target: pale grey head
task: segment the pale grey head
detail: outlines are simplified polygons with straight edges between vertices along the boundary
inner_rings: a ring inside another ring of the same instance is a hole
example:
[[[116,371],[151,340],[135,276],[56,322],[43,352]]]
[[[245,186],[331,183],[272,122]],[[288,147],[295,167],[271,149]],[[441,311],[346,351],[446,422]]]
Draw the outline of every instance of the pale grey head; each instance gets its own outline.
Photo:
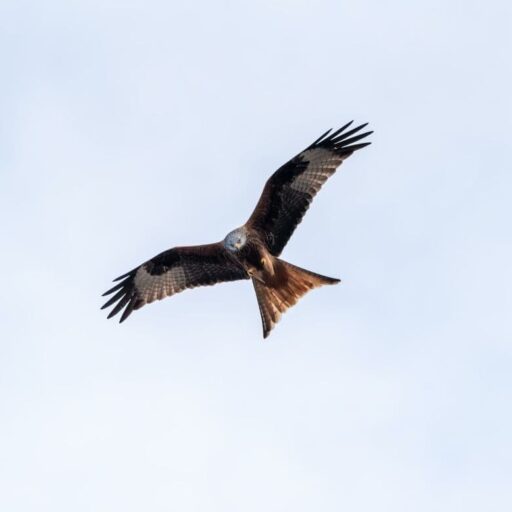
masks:
[[[224,246],[229,250],[235,252],[239,250],[246,244],[247,240],[247,233],[244,227],[240,227],[232,231],[225,237],[224,242]]]

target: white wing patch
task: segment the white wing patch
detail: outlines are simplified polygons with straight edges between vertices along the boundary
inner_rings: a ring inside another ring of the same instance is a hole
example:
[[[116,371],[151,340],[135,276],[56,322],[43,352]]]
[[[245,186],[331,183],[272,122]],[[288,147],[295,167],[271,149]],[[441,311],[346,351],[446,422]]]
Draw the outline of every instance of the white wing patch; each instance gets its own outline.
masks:
[[[307,169],[298,176],[295,179],[290,185],[291,188],[300,192],[305,192],[318,191],[325,182],[335,171],[343,159],[331,151],[321,148],[316,148],[304,151],[301,155],[305,161],[309,161]]]
[[[162,274],[158,275],[152,275],[146,271],[143,267],[139,268],[134,279],[134,284],[139,294],[144,301],[148,303],[161,299],[183,290],[186,286],[186,276],[182,267],[177,266]]]

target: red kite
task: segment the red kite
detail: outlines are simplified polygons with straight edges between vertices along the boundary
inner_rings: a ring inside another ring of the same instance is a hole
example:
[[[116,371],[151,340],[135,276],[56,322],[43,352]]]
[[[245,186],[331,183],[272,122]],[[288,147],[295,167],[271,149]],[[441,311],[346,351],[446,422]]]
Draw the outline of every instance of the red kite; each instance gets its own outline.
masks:
[[[185,247],[176,247],[163,252],[115,280],[120,282],[102,295],[115,294],[103,305],[102,309],[115,305],[107,318],[117,315],[124,307],[120,322],[124,321],[132,312],[156,300],[160,300],[189,288],[243,279],[251,279],[255,290],[263,324],[263,336],[266,338],[283,313],[311,289],[327,284],[337,284],[338,279],[323,276],[293,265],[279,258],[279,256],[319,190],[345,159],[355,151],[367,146],[369,142],[357,143],[373,132],[360,132],[367,124],[348,130],[352,121],[333,133],[329,130],[304,150],[280,168],[269,178],[253,213],[244,225],[230,232],[224,240],[213,244]]]

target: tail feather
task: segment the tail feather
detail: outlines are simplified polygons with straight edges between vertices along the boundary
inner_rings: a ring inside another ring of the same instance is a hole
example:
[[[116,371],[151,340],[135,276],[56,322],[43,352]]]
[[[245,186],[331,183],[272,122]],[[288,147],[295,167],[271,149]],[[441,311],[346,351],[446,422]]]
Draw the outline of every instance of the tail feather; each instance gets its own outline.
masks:
[[[282,314],[289,308],[297,303],[299,299],[312,289],[328,284],[336,284],[341,280],[320,275],[293,265],[277,258],[274,261],[274,267],[275,273],[273,277],[266,282],[252,278],[253,283],[255,290],[261,315],[263,327],[263,336],[266,338],[275,325],[280,319]]]

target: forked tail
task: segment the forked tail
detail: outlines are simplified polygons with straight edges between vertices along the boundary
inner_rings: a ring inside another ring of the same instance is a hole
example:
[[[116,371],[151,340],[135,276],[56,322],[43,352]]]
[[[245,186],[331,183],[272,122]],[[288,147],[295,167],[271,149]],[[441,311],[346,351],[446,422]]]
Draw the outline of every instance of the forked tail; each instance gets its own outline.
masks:
[[[300,298],[310,290],[328,284],[336,284],[341,280],[320,275],[298,267],[277,258],[273,260],[274,268],[274,275],[264,281],[252,278],[256,294],[263,324],[263,334],[265,339],[267,337],[284,312],[289,308],[297,303]]]

